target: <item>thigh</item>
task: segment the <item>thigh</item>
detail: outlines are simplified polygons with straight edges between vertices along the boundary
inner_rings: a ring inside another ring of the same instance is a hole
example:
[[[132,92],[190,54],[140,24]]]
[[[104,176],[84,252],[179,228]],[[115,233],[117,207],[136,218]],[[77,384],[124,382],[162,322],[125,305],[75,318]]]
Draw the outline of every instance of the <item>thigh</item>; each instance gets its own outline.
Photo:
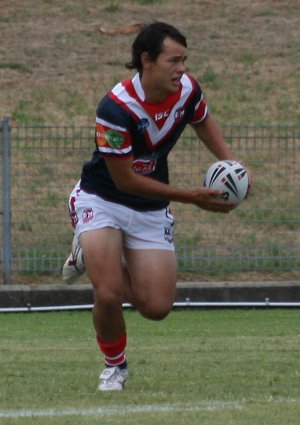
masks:
[[[122,251],[122,234],[120,230],[109,227],[82,232],[80,235],[80,243],[83,251],[83,255],[88,275],[96,291],[103,292],[106,294],[119,292],[123,294]]]
[[[176,291],[176,280],[177,276],[175,252],[168,250],[143,249],[139,250],[125,249],[125,256],[131,280],[131,288],[136,307],[143,313],[148,312],[147,316],[155,315],[155,311],[159,315],[165,316],[171,308],[175,299]]]

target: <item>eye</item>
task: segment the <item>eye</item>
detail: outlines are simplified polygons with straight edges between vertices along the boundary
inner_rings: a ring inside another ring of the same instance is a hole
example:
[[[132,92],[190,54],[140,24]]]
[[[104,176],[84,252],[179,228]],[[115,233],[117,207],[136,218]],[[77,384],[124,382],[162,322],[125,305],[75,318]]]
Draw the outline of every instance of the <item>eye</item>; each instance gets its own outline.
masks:
[[[184,57],[178,56],[179,57],[174,57],[170,58],[170,62],[174,64],[175,65],[179,64],[180,63],[185,64],[185,63],[187,59],[187,58],[185,55]]]
[[[173,58],[172,59],[171,57],[170,62],[174,64],[183,63],[186,61],[186,58],[176,57]]]

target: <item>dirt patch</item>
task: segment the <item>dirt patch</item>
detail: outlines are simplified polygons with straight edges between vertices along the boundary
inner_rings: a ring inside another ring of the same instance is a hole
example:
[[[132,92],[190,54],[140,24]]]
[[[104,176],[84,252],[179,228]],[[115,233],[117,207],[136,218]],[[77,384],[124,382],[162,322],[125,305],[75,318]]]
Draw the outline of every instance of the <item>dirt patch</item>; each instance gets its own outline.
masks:
[[[177,26],[188,36],[188,68],[199,80],[207,98],[210,109],[222,124],[300,124],[299,101],[299,74],[300,4],[298,0],[286,2],[271,0],[250,2],[246,0],[188,0],[183,3],[174,0],[154,1],[138,1],[104,0],[100,2],[89,0],[81,2],[51,0],[40,2],[38,8],[36,1],[0,0],[1,9],[0,20],[1,41],[0,52],[0,116],[9,115],[13,126],[24,125],[93,126],[96,106],[99,100],[115,83],[130,76],[123,64],[130,59],[130,48],[136,32],[126,31],[111,31],[120,28],[127,28],[131,25],[156,20],[165,20]],[[57,283],[61,276],[29,276],[13,276],[14,283]],[[230,272],[223,276],[212,277],[183,273],[178,279],[193,280],[231,280]],[[234,273],[234,278],[241,280],[270,280],[270,274],[253,273]],[[210,223],[199,214],[198,223],[193,219],[184,221],[192,225],[191,234],[200,233],[203,222],[213,228],[215,222]],[[284,227],[282,238],[299,241],[299,233]],[[280,280],[299,278],[298,272],[288,272],[271,278]],[[257,191],[254,202],[259,202],[260,195]],[[261,150],[271,159],[272,153]],[[189,164],[182,163],[186,171]],[[242,225],[238,233],[243,236]],[[194,173],[190,180],[196,181]],[[18,162],[18,171],[22,171]],[[281,200],[285,195],[281,192]]]
[[[300,31],[299,19],[300,5],[297,0],[286,2],[272,0],[251,2],[246,0],[224,1],[188,1],[183,3],[167,0],[159,3],[152,1],[109,1],[61,2],[54,0],[40,3],[38,8],[33,0],[24,1],[1,1],[0,25],[2,36],[0,55],[0,115],[11,115],[14,124],[93,125],[95,107],[100,97],[118,81],[129,76],[123,65],[129,58],[130,47],[135,34],[130,32],[108,33],[114,28],[123,28],[132,24],[155,20],[166,20],[177,26],[187,35],[189,47],[188,64],[191,70],[201,81],[211,108],[222,122],[239,123],[294,123],[299,121],[298,94],[299,80],[299,51],[298,46]],[[99,27],[105,32],[99,33]]]

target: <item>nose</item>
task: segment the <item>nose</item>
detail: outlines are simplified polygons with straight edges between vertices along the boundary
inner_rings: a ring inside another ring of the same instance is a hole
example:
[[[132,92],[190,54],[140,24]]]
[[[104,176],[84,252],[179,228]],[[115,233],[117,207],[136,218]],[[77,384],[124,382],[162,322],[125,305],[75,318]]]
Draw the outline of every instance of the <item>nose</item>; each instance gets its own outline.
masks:
[[[177,71],[181,73],[184,73],[186,69],[185,63],[184,62],[180,62],[178,65]]]

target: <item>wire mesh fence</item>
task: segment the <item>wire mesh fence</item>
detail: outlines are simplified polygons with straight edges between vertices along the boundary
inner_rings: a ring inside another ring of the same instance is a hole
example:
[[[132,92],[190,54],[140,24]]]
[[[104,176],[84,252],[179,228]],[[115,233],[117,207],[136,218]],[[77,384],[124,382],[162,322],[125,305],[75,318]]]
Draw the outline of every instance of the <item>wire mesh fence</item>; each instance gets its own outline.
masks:
[[[237,157],[245,161],[252,170],[254,180],[253,193],[235,211],[226,216],[213,214],[191,207],[180,205],[177,211],[180,223],[177,235],[177,247],[179,266],[186,270],[198,270],[213,274],[229,271],[233,272],[250,271],[266,272],[287,271],[299,268],[299,244],[300,206],[299,197],[300,191],[299,172],[300,150],[299,127],[224,127],[224,133]],[[204,148],[199,149],[198,143],[192,135],[187,135],[172,156],[174,163],[175,181],[185,182],[187,186],[200,183],[208,165],[214,160]]]
[[[179,271],[215,275],[219,273],[253,271],[274,273],[300,269],[299,251],[300,241],[300,151],[299,126],[262,127],[252,126],[228,126],[223,128],[225,137],[237,158],[245,161],[252,171],[254,179],[253,192],[237,209],[227,215],[210,213],[187,204],[172,203],[176,218],[176,229],[175,240]],[[72,230],[69,220],[67,206],[69,193],[80,176],[82,164],[89,159],[94,148],[94,127],[11,127],[8,142],[1,127],[2,146],[0,159],[3,171],[0,177],[2,196],[2,210],[0,214],[0,235],[1,239],[0,268],[3,283],[5,279],[5,262],[9,261],[11,275],[33,274],[59,274],[71,246]],[[183,187],[194,187],[202,185],[205,172],[215,159],[197,139],[191,129],[187,129],[169,156],[171,184]],[[10,238],[11,248],[7,249],[7,234]],[[9,155],[4,149],[9,142]],[[6,207],[9,216],[9,220],[5,220]],[[6,174],[9,164],[9,182]],[[9,189],[9,202],[6,196]]]

